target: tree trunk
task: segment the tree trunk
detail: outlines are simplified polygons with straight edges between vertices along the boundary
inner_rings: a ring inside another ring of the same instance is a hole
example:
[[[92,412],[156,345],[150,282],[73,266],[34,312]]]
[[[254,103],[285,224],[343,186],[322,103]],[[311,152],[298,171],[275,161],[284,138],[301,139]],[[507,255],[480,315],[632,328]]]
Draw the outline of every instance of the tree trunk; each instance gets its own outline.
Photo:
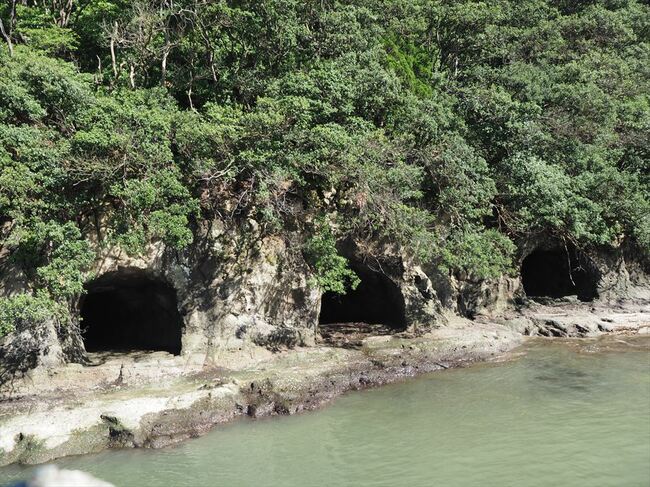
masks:
[[[9,51],[11,57],[13,57],[13,45],[12,43],[10,34],[5,30],[5,27],[3,22],[1,18],[0,19],[0,32],[7,43]]]
[[[167,71],[167,61],[170,51],[169,46],[165,46],[163,53],[162,61],[161,66],[161,83],[164,87],[165,84]]]
[[[97,61],[98,59],[98,64],[96,80],[96,84],[100,85],[103,81],[102,64],[102,62],[100,56],[96,55]]]
[[[112,65],[114,76],[116,80],[118,75],[116,60],[115,47],[115,38],[117,37],[118,25],[116,21],[114,24],[113,31],[111,34],[110,45],[110,49]]]

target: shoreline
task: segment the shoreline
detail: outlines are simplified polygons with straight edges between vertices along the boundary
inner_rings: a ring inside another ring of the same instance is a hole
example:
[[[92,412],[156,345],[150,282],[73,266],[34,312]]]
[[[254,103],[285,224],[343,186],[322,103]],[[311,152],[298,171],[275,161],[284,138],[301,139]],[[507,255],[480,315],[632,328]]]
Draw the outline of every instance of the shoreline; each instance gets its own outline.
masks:
[[[22,393],[6,396],[0,403],[0,465],[41,463],[65,456],[94,453],[110,448],[160,448],[205,434],[216,426],[245,415],[256,417],[293,414],[320,408],[345,392],[378,386],[425,373],[498,359],[522,344],[531,336],[566,337],[596,337],[607,334],[650,333],[650,308],[646,305],[611,307],[603,305],[561,303],[536,306],[494,318],[478,317],[473,321],[453,315],[448,316],[449,324],[417,337],[382,336],[365,338],[360,348],[337,348],[321,345],[268,354],[250,354],[247,359],[226,369],[199,363],[182,363],[183,359],[158,353],[144,354],[140,357],[109,357],[104,364],[93,367],[72,365],[66,370],[44,371],[30,378]]]

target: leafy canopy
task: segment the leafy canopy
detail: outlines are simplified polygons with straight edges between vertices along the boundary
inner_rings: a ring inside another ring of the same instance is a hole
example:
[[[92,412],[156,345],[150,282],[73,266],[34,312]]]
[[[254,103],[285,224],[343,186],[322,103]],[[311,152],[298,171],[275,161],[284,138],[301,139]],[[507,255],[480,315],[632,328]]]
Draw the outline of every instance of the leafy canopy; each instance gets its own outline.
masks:
[[[80,293],[92,258],[93,239],[138,253],[153,239],[180,250],[193,241],[193,222],[202,218],[255,219],[265,233],[299,229],[306,237],[304,251],[323,289],[343,292],[356,281],[335,245],[346,238],[365,243],[391,242],[421,261],[486,278],[510,271],[517,244],[544,234],[585,247],[630,244],[646,259],[650,252],[649,158],[650,150],[650,6],[638,0],[443,0],[300,1],[88,0],[57,2],[18,0],[0,8],[5,34],[0,51],[0,237],[40,290],[59,303]]]

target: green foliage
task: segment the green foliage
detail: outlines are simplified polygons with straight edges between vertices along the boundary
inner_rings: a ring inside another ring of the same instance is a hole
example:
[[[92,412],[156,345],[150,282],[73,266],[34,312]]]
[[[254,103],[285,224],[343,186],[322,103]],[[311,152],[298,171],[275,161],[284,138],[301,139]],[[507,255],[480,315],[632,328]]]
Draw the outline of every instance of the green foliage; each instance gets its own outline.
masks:
[[[475,47],[463,52],[464,62],[459,62],[457,86],[461,110],[468,125],[470,140],[491,167],[498,191],[496,202],[501,225],[520,238],[541,233],[549,233],[579,241],[586,245],[605,245],[631,238],[646,255],[649,248],[643,237],[646,220],[623,199],[635,201],[642,209],[647,207],[647,180],[639,181],[647,173],[648,149],[647,99],[648,87],[647,65],[649,60],[647,23],[639,22],[640,17],[648,18],[648,6],[637,2],[589,2],[572,9],[559,8],[557,2],[531,0],[524,2],[491,2],[502,14],[488,17],[466,35]],[[605,189],[605,181],[615,181],[616,192]]]
[[[192,242],[193,236],[191,231],[188,227],[189,215],[198,212],[197,202],[179,179],[179,174],[169,169],[154,173],[149,179],[128,180],[124,184],[117,183],[111,187],[110,194],[121,201],[120,211],[116,219],[116,238],[129,252],[136,253],[141,252],[148,241],[159,239],[175,249],[182,249]]]
[[[307,259],[310,263],[315,271],[316,281],[318,285],[324,292],[329,291],[340,294],[344,294],[350,289],[354,290],[361,281],[354,271],[349,268],[347,259],[338,254],[336,247],[336,240],[329,226],[324,221],[317,225],[316,232],[308,241],[306,245],[305,252]]]
[[[39,223],[29,237],[32,241],[27,244],[31,247],[40,247],[37,254],[40,258],[44,257],[45,263],[37,268],[37,275],[43,286],[49,291],[51,296],[67,298],[71,298],[82,293],[82,286],[86,279],[84,272],[92,262],[94,254],[88,241],[83,238],[80,229],[73,223],[69,222],[62,224],[51,222]]]
[[[514,244],[503,234],[493,229],[484,230],[473,228],[465,228],[451,235],[448,242],[443,251],[442,260],[443,265],[451,269],[458,269],[475,278],[494,278],[513,270],[511,257],[515,250]]]
[[[649,195],[650,117],[650,7],[640,0],[571,2],[548,0],[306,2],[299,0],[273,0],[232,2],[90,0],[62,3],[55,10],[49,2],[19,2],[15,18],[7,5],[0,12],[14,51],[0,46],[0,233],[3,243],[22,264],[35,285],[60,302],[78,295],[92,258],[90,235],[137,253],[154,239],[179,250],[193,241],[192,222],[202,218],[255,219],[264,233],[292,229],[310,233],[308,222],[335,221],[335,232],[319,225],[306,249],[322,288],[341,292],[354,281],[344,259],[336,253],[336,240],[352,239],[371,250],[388,241],[420,260],[478,276],[494,276],[509,271],[516,244],[543,235],[574,241],[582,247],[616,245],[629,240],[646,258],[650,251]]]
[[[606,243],[612,239],[609,230],[602,217],[602,209],[598,203],[582,195],[586,191],[582,177],[568,176],[561,167],[548,164],[534,156],[527,156],[523,154],[517,154],[503,162],[503,174],[507,175],[507,183],[503,189],[502,195],[510,209],[517,213],[510,225],[520,231],[541,231],[548,229],[558,234],[571,235],[578,239]]]
[[[28,328],[51,319],[57,319],[61,320],[65,319],[66,313],[66,309],[49,298],[46,293],[42,293],[31,294],[25,293],[10,297],[0,299],[0,337],[1,337],[15,330],[20,330]]]
[[[63,27],[52,22],[52,15],[48,10],[37,5],[28,7],[19,3],[16,6],[16,15],[17,19],[16,28],[16,34],[27,44],[34,49],[41,50],[50,54],[60,54],[72,52],[78,47],[78,38],[76,33],[72,29]]]
[[[393,37],[385,41],[386,48],[388,56],[388,65],[400,78],[405,86],[407,87],[417,95],[424,98],[430,97],[434,94],[432,83],[434,81],[433,60],[429,53],[426,49],[415,44],[393,36]]]

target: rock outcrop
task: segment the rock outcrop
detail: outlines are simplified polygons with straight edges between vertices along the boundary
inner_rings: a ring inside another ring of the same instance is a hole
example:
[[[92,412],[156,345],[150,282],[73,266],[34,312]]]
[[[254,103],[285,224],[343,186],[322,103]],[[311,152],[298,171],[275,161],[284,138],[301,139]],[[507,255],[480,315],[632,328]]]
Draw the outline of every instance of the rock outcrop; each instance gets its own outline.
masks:
[[[172,289],[182,321],[180,352],[184,365],[228,367],[242,357],[263,356],[270,351],[313,345],[318,332],[321,293],[302,254],[298,236],[260,236],[253,221],[243,230],[239,227],[227,227],[218,221],[206,222],[196,230],[195,242],[183,252],[174,251],[159,243],[151,243],[141,255],[133,257],[117,247],[104,247],[97,244],[98,257],[92,269],[89,284],[105,290],[136,279],[159,283]],[[371,270],[383,275],[394,284],[403,303],[406,328],[423,332],[444,323],[441,306],[429,278],[421,269],[393,251],[390,255],[390,265]],[[0,340],[0,350],[7,350],[18,340],[31,340],[41,345],[35,351],[33,359],[23,370],[39,367],[49,370],[68,363],[82,363],[86,360],[80,320],[84,296],[72,303],[72,322],[63,324],[52,321],[40,327],[38,337],[31,329]],[[4,267],[7,272],[0,274],[0,291],[6,296],[28,289],[28,282],[12,268]],[[349,256],[359,265],[365,265],[355,253]]]

